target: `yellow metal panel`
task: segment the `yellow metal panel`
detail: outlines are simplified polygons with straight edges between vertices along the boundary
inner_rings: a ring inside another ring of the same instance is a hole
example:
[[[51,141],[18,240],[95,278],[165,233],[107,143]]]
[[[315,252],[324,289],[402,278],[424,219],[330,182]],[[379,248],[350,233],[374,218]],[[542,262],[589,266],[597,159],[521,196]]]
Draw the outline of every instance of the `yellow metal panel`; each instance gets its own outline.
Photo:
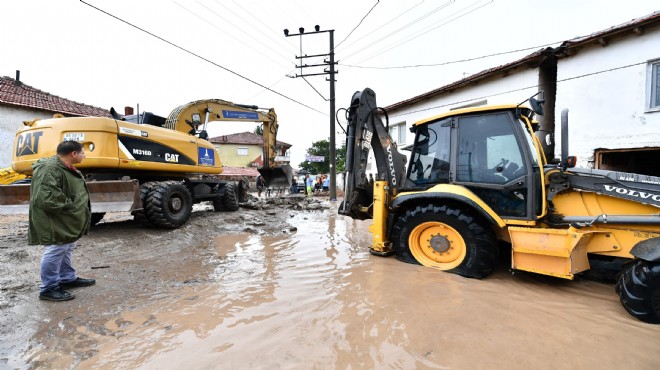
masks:
[[[512,268],[527,271],[564,278],[571,279],[575,273],[589,269],[587,254],[587,244],[592,237],[592,232],[583,232],[573,228],[562,229],[529,228],[519,227],[509,227],[512,246]]]
[[[494,111],[501,110],[510,110],[518,108],[516,105],[498,105],[496,106],[474,107],[454,110],[437,115],[416,122],[412,125],[415,126],[420,125],[435,121],[451,116],[455,116],[469,113],[482,112]]]
[[[386,204],[387,198],[386,189],[388,182],[386,181],[375,181],[373,191],[374,195],[373,212],[373,224],[369,227],[373,235],[373,243],[371,249],[377,252],[382,253],[390,252],[390,242],[386,239],[387,232],[386,227],[387,229],[387,209]]]
[[[500,227],[504,227],[507,225],[502,218],[487,204],[479,197],[467,188],[463,186],[448,184],[438,184],[429,189],[422,191],[417,191],[401,193],[400,195],[441,193],[445,193],[451,196],[458,196],[473,202],[491,216]]]

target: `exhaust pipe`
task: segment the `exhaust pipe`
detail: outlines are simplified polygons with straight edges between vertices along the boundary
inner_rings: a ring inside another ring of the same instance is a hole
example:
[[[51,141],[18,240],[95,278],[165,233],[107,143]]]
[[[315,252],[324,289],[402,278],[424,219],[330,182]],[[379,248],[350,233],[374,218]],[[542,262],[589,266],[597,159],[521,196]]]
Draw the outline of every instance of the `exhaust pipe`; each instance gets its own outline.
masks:
[[[569,149],[568,147],[569,143],[568,138],[568,115],[569,109],[563,109],[561,113],[561,161],[564,161],[569,155]]]

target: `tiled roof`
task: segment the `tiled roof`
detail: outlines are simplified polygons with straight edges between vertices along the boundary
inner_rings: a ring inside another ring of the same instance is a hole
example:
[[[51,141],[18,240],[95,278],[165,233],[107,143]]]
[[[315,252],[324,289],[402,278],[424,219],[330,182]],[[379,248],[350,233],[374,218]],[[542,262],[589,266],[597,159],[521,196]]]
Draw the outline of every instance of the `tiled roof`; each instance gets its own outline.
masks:
[[[258,145],[263,145],[264,140],[262,136],[251,132],[244,132],[240,133],[226,135],[214,137],[209,139],[210,142],[216,144],[235,144]],[[277,140],[275,144],[279,147],[287,149],[293,145]]]
[[[252,167],[248,168],[236,167],[231,167],[223,166],[223,171],[220,177],[229,180],[239,180],[243,177],[256,178],[259,174],[257,168]]]
[[[660,10],[656,12],[604,30],[596,32],[586,36],[577,37],[573,39],[565,41],[557,48],[544,48],[515,61],[495,67],[484,70],[475,74],[441,87],[399,102],[395,103],[384,108],[387,111],[393,111],[426,100],[433,98],[435,96],[469,84],[491,77],[496,73],[502,73],[526,66],[536,66],[547,54],[554,54],[559,58],[565,57],[571,55],[571,49],[577,49],[591,42],[607,42],[607,39],[626,31],[643,32],[644,27],[652,26],[660,21]]]
[[[9,77],[0,77],[0,104],[38,109],[57,113],[61,113],[68,116],[92,116],[111,117],[108,110],[80,103],[56,96],[32,87]]]

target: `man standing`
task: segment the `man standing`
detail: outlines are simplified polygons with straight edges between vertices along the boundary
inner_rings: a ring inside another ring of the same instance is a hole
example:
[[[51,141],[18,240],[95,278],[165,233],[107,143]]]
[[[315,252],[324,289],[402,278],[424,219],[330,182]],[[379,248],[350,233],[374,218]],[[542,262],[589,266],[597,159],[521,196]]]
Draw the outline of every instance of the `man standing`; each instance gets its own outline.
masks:
[[[63,289],[86,286],[95,284],[95,280],[77,277],[76,272],[72,265],[72,253],[78,239],[89,232],[91,218],[91,209],[88,191],[82,174],[73,166],[83,161],[85,154],[82,144],[72,141],[64,141],[57,146],[55,156],[40,159],[32,165],[33,170],[30,199],[29,218],[28,245],[46,245],[41,262],[41,284],[39,298],[44,300],[61,301],[73,299],[74,295]]]
[[[258,193],[258,197],[260,198],[261,194],[265,189],[266,188],[266,184],[265,180],[262,175],[258,175],[256,179],[256,185]]]
[[[309,197],[313,195],[313,179],[308,175],[310,174],[306,174],[305,179],[306,188],[307,196]]]

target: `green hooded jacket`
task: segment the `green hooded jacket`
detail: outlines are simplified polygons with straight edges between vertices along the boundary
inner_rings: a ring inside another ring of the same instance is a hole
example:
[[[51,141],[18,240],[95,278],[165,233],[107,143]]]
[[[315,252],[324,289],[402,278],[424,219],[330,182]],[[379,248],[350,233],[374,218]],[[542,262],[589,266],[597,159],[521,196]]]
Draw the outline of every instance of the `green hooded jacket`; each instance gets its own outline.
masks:
[[[68,244],[77,240],[89,231],[91,219],[91,207],[88,190],[82,174],[75,169],[69,167],[57,156],[43,158],[32,164],[33,172],[30,192],[28,244],[35,245]]]

